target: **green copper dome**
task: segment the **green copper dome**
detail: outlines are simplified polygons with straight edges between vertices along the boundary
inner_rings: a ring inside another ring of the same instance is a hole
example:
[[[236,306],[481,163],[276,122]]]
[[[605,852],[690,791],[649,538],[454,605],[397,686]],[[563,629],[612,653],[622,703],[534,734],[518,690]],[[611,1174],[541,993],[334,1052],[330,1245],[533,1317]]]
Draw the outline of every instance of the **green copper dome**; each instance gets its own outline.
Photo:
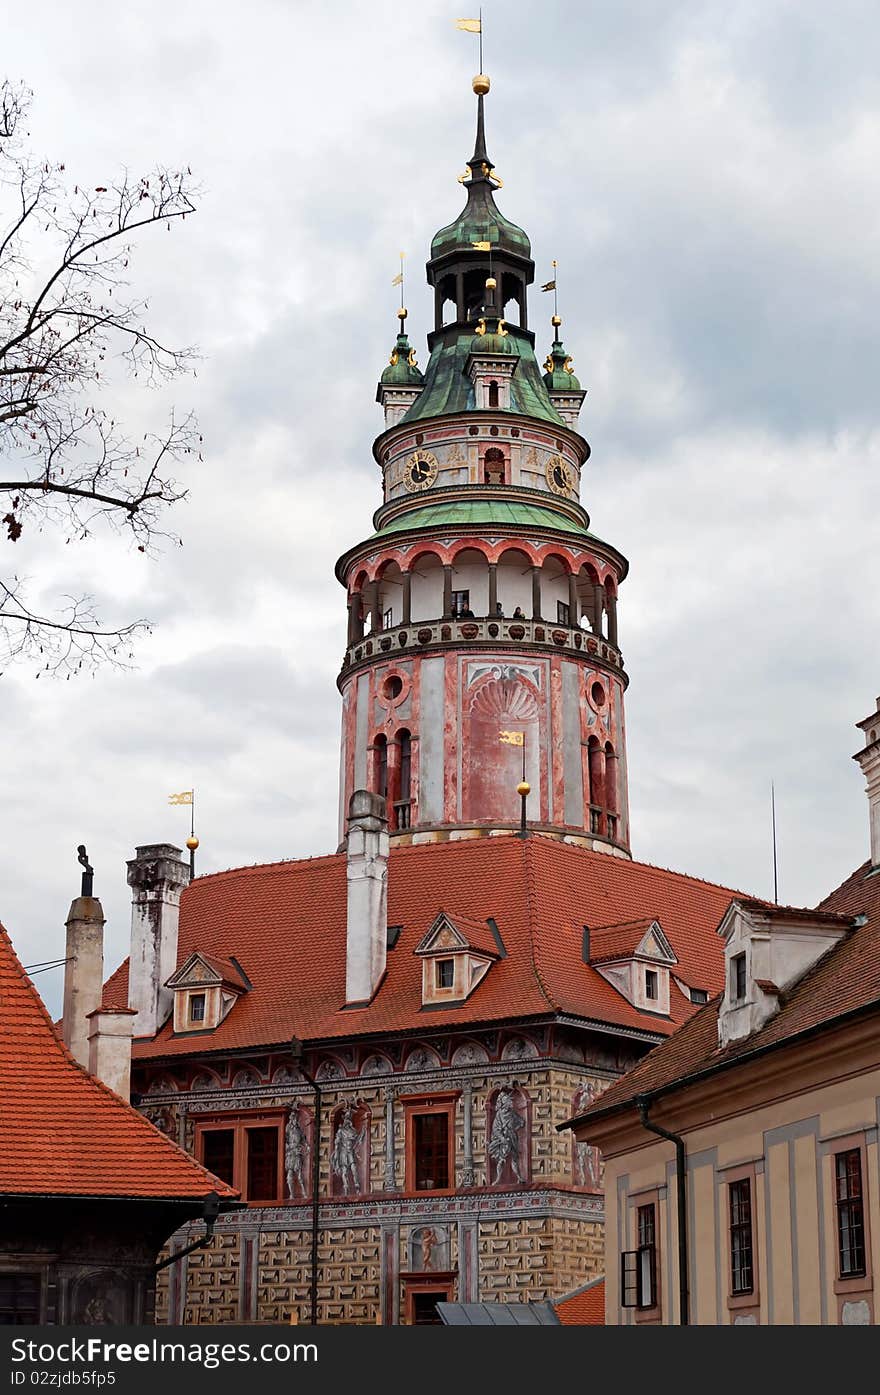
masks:
[[[565,424],[550,399],[529,339],[517,326],[511,325],[507,334],[500,338],[501,349],[488,345],[487,340],[497,341],[497,335],[475,336],[472,331],[461,333],[449,332],[434,345],[425,371],[424,388],[401,420],[408,422],[476,410],[474,388],[466,370],[471,353],[503,353],[517,356],[518,360],[511,378],[509,412],[561,425]]]
[[[581,391],[581,385],[573,370],[572,360],[558,337],[553,343],[549,354],[544,364],[543,381],[548,391],[574,392]]]
[[[390,357],[389,363],[383,371],[380,378],[380,385],[389,386],[421,386],[425,379],[417,365],[415,350],[410,346],[406,332],[402,329],[398,336]]]
[[[529,258],[531,253],[530,241],[525,231],[503,216],[497,208],[490,187],[483,185],[471,185],[467,204],[457,219],[436,233],[431,244],[431,258],[435,259],[455,249],[470,249],[475,242],[488,241],[493,252],[504,250]]]

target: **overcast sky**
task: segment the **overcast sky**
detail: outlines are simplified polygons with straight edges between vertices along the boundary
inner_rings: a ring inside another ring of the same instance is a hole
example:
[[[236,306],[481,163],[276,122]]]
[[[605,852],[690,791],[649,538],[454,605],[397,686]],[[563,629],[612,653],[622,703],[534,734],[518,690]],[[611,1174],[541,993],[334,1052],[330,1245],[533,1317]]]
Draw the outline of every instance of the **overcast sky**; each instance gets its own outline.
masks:
[[[781,899],[812,905],[868,855],[868,819],[854,728],[880,693],[880,393],[877,386],[880,271],[880,9],[865,0],[603,0],[566,4],[485,3],[488,148],[505,183],[498,206],[530,233],[539,284],[558,258],[563,336],[588,395],[580,423],[593,448],[582,495],[596,531],[631,559],[620,607],[620,638],[630,679],[627,712],[633,850],[637,858],[765,895],[771,892],[769,780],[777,785]],[[149,615],[157,624],[130,671],[53,684],[22,668],[0,678],[3,748],[0,914],[26,964],[63,953],[66,911],[79,883],[75,846],[86,841],[107,917],[108,969],[127,953],[129,902],[124,863],[138,843],[185,839],[187,811],[168,807],[167,793],[195,785],[202,872],[335,849],[339,704],[335,681],[345,642],[345,596],[332,574],[335,557],[369,532],[381,492],[370,444],[382,425],[374,387],[394,339],[398,250],[407,251],[409,323],[423,365],[431,302],[422,271],[432,233],[460,211],[458,176],[473,143],[475,40],[452,26],[463,5],[256,0],[49,4],[20,7],[4,45],[5,72],[34,88],[30,144],[86,186],[159,163],[189,163],[205,189],[197,215],[141,245],[131,268],[135,289],[151,298],[151,325],[169,340],[200,346],[199,378],[180,381],[168,398],[119,385],[113,408],[136,425],[161,422],[169,401],[200,414],[205,458],[185,471],[190,499],[175,512],[184,546],[151,561],[108,538],[74,549],[24,536],[13,559],[47,594],[91,589],[109,618]],[[549,346],[549,296],[530,297],[540,358]],[[35,980],[57,1010],[61,972]]]

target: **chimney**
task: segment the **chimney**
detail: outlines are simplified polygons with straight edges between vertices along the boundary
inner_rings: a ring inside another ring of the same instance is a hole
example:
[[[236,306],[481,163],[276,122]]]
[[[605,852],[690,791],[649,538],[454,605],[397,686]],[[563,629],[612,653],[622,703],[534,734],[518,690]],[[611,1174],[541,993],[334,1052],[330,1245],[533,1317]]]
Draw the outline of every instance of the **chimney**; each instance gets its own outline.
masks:
[[[129,1007],[134,1010],[133,1033],[135,1037],[154,1036],[172,1011],[173,995],[164,985],[176,970],[180,894],[191,878],[189,868],[181,858],[179,848],[166,844],[138,846],[135,858],[127,862],[127,880],[133,891],[129,979]]]
[[[591,942],[590,929],[588,925],[584,925],[582,936],[582,959],[585,964],[590,964]]]
[[[136,1015],[132,1008],[105,1008],[99,1007],[88,1014],[88,1070],[128,1103],[130,1099],[131,1051],[133,1022]]]
[[[852,757],[859,763],[866,780],[869,809],[871,862],[874,867],[880,866],[880,697],[877,698],[877,711],[855,725],[865,733],[865,748]]]
[[[71,904],[66,924],[66,939],[62,1034],[64,1043],[79,1063],[89,1069],[88,1015],[100,1006],[103,989],[103,929],[105,920],[100,900],[93,896],[93,873],[84,846],[80,845],[77,853],[83,869],[81,893]]]
[[[356,790],[350,798],[346,846],[347,877],[346,1003],[350,1005],[370,1001],[385,971],[387,935],[387,868],[389,847],[385,798],[365,790]]]

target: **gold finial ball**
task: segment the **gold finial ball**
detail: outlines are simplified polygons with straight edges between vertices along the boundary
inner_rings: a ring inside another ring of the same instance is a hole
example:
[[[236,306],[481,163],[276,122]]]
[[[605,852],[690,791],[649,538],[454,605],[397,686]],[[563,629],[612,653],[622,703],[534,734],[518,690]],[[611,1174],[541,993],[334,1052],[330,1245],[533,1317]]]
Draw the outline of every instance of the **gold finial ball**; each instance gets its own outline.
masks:
[[[517,786],[517,793],[522,797],[527,796],[530,792],[530,784],[526,781],[521,781]]]
[[[491,276],[487,278],[485,285],[487,290],[493,290],[497,287],[497,282],[495,278]]]
[[[562,322],[561,317],[555,314],[551,318],[551,324],[556,327],[560,326]]]
[[[490,80],[488,76],[482,73],[475,76],[472,81],[473,90],[476,95],[481,96],[488,94],[490,87]]]
[[[199,846],[199,838],[192,836],[186,839],[186,847],[191,851],[195,851]]]
[[[406,308],[402,307],[397,311],[397,317],[403,322],[407,318],[408,312]]]

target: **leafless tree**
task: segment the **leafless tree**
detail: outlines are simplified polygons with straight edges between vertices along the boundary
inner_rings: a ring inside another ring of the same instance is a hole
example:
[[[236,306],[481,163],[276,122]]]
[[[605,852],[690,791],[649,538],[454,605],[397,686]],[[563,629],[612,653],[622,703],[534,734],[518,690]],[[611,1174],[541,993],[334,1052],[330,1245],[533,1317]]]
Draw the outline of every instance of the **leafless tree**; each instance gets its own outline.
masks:
[[[151,229],[168,228],[194,211],[197,192],[189,172],[160,168],[142,178],[123,177],[96,188],[70,187],[63,164],[38,163],[27,153],[24,123],[32,94],[24,87],[6,81],[0,89],[0,538],[7,545],[51,526],[66,543],[88,539],[100,524],[124,530],[138,552],[149,552],[164,537],[164,510],[186,496],[173,477],[174,464],[200,447],[194,416],[172,417],[164,429],[133,443],[100,401],[108,398],[107,371],[113,359],[122,358],[133,377],[151,385],[194,370],[194,350],[168,348],[145,327],[146,302],[129,298],[127,273],[133,240]],[[37,671],[72,674],[130,658],[133,638],[150,627],[143,618],[114,629],[102,626],[90,596],[65,596],[54,610],[29,600],[34,582],[13,567],[0,567],[0,673],[14,660],[32,661]]]

